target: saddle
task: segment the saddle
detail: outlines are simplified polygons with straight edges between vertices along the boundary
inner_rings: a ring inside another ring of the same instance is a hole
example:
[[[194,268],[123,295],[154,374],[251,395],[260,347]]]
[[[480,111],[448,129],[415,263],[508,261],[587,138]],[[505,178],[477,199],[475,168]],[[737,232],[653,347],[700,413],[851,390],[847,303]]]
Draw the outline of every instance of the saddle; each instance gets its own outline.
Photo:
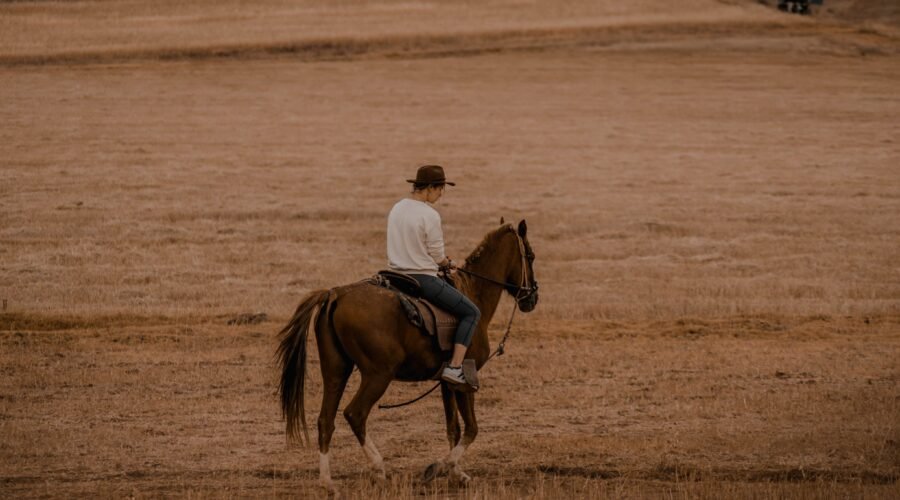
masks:
[[[436,339],[441,351],[452,351],[455,333],[459,321],[454,315],[429,302],[422,297],[421,287],[415,279],[403,274],[387,270],[381,270],[369,280],[372,284],[386,288],[396,293],[409,321],[424,333]]]

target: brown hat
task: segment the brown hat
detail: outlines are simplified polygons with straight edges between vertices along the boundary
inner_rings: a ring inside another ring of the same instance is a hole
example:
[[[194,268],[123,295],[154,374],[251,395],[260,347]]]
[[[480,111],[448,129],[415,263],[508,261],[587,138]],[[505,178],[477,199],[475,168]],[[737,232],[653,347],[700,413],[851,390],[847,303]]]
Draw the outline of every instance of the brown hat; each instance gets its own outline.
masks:
[[[446,180],[443,168],[437,165],[426,165],[417,169],[416,179],[407,179],[407,182],[413,183],[417,186],[437,185],[448,184],[455,187],[455,182],[450,182]]]

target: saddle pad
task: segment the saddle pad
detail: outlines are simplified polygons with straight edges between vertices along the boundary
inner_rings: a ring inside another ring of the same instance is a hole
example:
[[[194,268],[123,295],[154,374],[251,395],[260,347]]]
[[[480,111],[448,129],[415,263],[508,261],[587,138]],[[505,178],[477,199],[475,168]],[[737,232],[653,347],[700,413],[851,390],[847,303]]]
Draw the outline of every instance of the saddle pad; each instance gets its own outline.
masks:
[[[429,335],[437,337],[439,345],[442,351],[451,351],[453,348],[456,329],[459,322],[455,316],[448,312],[423,299],[419,299],[413,301],[423,320],[424,328]]]

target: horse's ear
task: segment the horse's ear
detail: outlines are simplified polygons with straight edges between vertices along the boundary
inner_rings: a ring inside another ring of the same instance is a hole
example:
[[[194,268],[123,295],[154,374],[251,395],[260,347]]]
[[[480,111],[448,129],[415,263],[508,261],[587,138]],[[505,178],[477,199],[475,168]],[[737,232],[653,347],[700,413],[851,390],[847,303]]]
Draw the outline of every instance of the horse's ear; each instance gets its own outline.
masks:
[[[518,232],[519,236],[525,238],[527,233],[527,225],[525,220],[524,219],[519,223],[518,228]]]
[[[505,224],[505,220],[503,216],[501,216],[500,221],[500,225],[501,225]]]

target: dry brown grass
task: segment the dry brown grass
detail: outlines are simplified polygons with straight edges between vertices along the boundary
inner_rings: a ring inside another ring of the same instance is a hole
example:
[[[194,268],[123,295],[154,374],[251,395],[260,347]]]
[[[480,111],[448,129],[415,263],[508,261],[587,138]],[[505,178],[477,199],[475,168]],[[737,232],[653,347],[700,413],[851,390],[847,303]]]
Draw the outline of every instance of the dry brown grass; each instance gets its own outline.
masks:
[[[893,86],[898,69],[893,60],[823,59],[741,55],[741,64],[730,64],[731,55],[717,56],[559,52],[541,56],[517,55],[437,60],[294,64],[281,61],[5,70],[4,138],[4,266],[12,309],[80,315],[113,314],[208,316],[249,310],[288,311],[304,291],[364,277],[383,265],[384,213],[407,189],[401,179],[420,161],[445,162],[465,188],[452,191],[443,204],[451,255],[463,256],[502,215],[530,219],[547,297],[537,317],[624,320],[770,314],[791,316],[897,314],[900,295],[896,217],[900,198],[897,182]]]
[[[824,322],[820,320],[766,333],[764,328],[709,322],[703,330],[699,324],[640,324],[622,325],[527,321],[517,328],[510,353],[488,366],[482,375],[486,386],[478,398],[481,432],[465,463],[477,480],[468,490],[442,481],[425,489],[413,481],[424,465],[445,452],[439,398],[431,397],[413,407],[373,413],[369,433],[385,454],[390,471],[388,485],[373,484],[364,458],[346,425],[338,425],[334,445],[335,476],[350,498],[444,497],[485,498],[609,498],[719,498],[726,496],[765,498],[890,498],[896,496],[898,458],[897,321],[857,325],[852,321]],[[322,497],[316,485],[318,459],[313,449],[287,449],[273,394],[272,333],[280,324],[236,327],[208,324],[87,328],[46,332],[2,332],[0,343],[4,353],[0,452],[4,456],[3,489],[12,496],[272,496]],[[385,400],[398,401],[418,393],[423,386],[398,385],[390,389]],[[320,378],[313,376],[307,400],[315,406],[321,393]],[[359,381],[352,376],[351,392]]]
[[[510,354],[488,365],[478,405],[482,432],[464,463],[477,480],[468,490],[444,482],[422,489],[411,478],[445,449],[438,399],[372,416],[371,429],[392,471],[388,485],[371,484],[364,457],[342,422],[335,437],[335,475],[350,497],[579,498],[892,498],[900,494],[900,335],[900,189],[896,86],[900,73],[894,40],[793,19],[772,29],[763,7],[699,2],[666,5],[657,19],[609,2],[575,2],[571,11],[555,12],[546,4],[491,3],[470,11],[465,4],[384,3],[331,6],[270,2],[248,15],[230,3],[170,5],[161,18],[144,3],[35,3],[0,4],[2,56],[55,57],[69,48],[91,54],[159,54],[160,47],[275,46],[320,35],[287,36],[288,27],[316,6],[322,31],[335,34],[334,12],[359,16],[358,37],[407,36],[422,42],[424,56],[446,35],[478,57],[359,58],[351,61],[297,61],[293,58],[0,67],[0,298],[9,302],[0,319],[0,491],[3,496],[316,496],[317,455],[311,450],[286,449],[274,394],[273,335],[305,292],[365,277],[384,265],[384,218],[418,163],[439,161],[459,183],[441,203],[450,254],[461,259],[500,218],[528,218],[542,295],[537,311],[517,319]],[[491,32],[523,30],[529,51],[491,53]],[[458,21],[479,16],[470,35],[424,21],[429,8]],[[244,312],[266,312],[274,321],[259,325],[226,327],[227,319]],[[697,20],[717,16],[751,28],[729,37]],[[418,394],[418,385],[396,385],[385,398],[395,402]],[[640,23],[660,25],[651,38],[629,37]],[[306,403],[315,409],[321,393],[316,374]],[[164,27],[180,23],[187,40],[166,35]],[[686,24],[699,31],[695,38],[678,34]],[[623,39],[596,44],[599,32]],[[557,44],[559,32],[576,40]]]

